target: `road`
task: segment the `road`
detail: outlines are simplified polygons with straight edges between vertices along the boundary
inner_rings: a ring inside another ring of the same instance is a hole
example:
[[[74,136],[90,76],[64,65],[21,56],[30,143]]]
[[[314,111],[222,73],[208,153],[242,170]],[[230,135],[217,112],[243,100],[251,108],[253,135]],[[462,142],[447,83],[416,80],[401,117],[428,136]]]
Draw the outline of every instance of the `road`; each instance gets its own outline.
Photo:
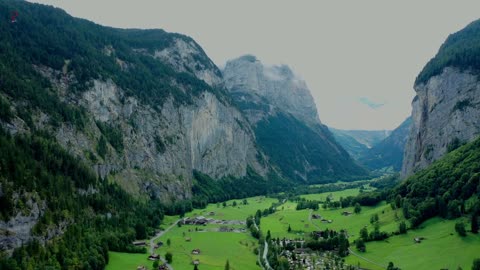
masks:
[[[273,270],[273,269],[270,265],[267,258],[268,252],[268,243],[265,239],[264,246],[263,258],[265,262],[265,268],[268,270]]]
[[[175,226],[177,225],[177,223],[182,219],[180,219],[176,221],[170,226],[163,231],[160,232],[150,239],[150,254],[154,254],[154,251],[155,241],[166,233],[170,230]],[[173,270],[173,267],[167,263],[164,257],[160,256],[160,260],[171,270]]]

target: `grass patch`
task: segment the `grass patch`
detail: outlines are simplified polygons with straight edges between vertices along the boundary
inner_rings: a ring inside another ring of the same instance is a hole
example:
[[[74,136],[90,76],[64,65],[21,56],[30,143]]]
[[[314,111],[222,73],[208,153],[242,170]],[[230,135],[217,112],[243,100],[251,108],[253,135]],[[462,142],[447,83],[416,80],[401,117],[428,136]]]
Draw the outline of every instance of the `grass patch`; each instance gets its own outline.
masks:
[[[385,241],[367,243],[367,252],[360,254],[364,257],[386,266],[391,261],[403,270],[416,269],[456,269],[461,266],[464,269],[470,269],[474,258],[479,258],[480,236],[468,233],[466,237],[461,237],[455,232],[454,227],[456,220],[443,220],[439,218],[433,218],[422,224],[420,229],[408,231],[408,234],[395,236],[391,237]],[[368,267],[365,261],[351,255],[346,258],[346,262],[353,265],[360,263],[361,266]],[[413,237],[425,237],[426,239],[419,244],[414,244]],[[370,269],[383,269],[377,266]]]

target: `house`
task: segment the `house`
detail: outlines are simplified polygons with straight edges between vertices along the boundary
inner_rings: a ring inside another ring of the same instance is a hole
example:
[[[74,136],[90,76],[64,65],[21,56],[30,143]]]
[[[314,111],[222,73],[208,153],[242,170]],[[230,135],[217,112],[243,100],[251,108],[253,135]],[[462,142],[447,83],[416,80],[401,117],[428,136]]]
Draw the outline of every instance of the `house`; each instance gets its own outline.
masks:
[[[160,259],[160,255],[158,254],[152,254],[147,258],[150,260],[155,261]]]
[[[199,265],[200,263],[201,262],[197,259],[193,261],[192,264],[195,265]]]
[[[199,255],[201,253],[200,249],[193,249],[191,253],[194,255]]]
[[[185,225],[206,225],[209,221],[209,220],[202,216],[200,216],[193,218],[189,218],[187,217],[182,220],[182,223]]]
[[[312,218],[315,219],[321,219],[321,216],[317,214],[312,214]]]
[[[148,269],[144,266],[139,266],[138,265],[137,270],[146,270]]]
[[[135,241],[131,243],[135,246],[146,246],[146,242],[144,241]]]
[[[209,213],[210,216],[214,216],[215,214],[216,213],[212,211],[210,212]]]
[[[191,238],[190,237],[186,237],[185,240],[187,242],[191,242]]]
[[[344,216],[348,216],[352,215],[352,212],[347,211],[343,211],[342,214]]]
[[[160,242],[157,242],[157,244],[159,247],[163,246],[164,243],[162,241],[158,241]]]
[[[424,237],[415,237],[414,240],[415,243],[421,243],[422,240],[426,240],[425,239]]]

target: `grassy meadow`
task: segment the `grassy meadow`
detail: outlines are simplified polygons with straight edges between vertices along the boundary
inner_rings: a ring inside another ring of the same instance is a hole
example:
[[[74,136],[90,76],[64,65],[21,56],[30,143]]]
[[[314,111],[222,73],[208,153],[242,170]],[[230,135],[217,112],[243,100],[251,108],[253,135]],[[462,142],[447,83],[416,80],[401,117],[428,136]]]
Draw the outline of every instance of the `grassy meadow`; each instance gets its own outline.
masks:
[[[346,263],[368,269],[383,269],[391,261],[404,270],[415,269],[456,269],[460,266],[464,269],[470,269],[473,259],[480,256],[480,235],[469,234],[463,238],[457,235],[454,229],[455,220],[444,220],[437,218],[426,221],[418,230],[409,230],[406,235],[393,236],[384,241],[367,242],[367,251],[363,253],[356,251],[353,242],[358,236],[360,229],[367,226],[368,232],[373,231],[374,227],[370,222],[370,218],[376,214],[379,218],[380,231],[397,232],[399,223],[404,219],[401,209],[393,210],[390,205],[383,202],[373,207],[362,207],[360,214],[354,214],[353,207],[341,209],[320,209],[316,211],[306,209],[297,211],[295,202],[288,201],[277,208],[276,212],[266,217],[262,217],[260,227],[265,235],[269,229],[273,237],[306,238],[311,231],[330,229],[338,230],[346,229],[352,243],[350,248],[363,258],[352,255],[346,257]],[[200,260],[199,269],[223,270],[228,259],[232,270],[260,270],[256,264],[257,258],[253,251],[257,248],[257,240],[252,237],[249,232],[217,232],[221,225],[209,224],[205,226],[184,225],[180,227],[176,226],[156,241],[166,243],[156,251],[163,257],[168,250],[174,255],[172,265],[175,270],[193,269],[192,261],[196,259]],[[225,208],[222,204],[210,204],[204,209],[197,209],[185,215],[188,217],[203,216],[220,220],[244,220],[258,210],[269,208],[277,199],[260,196],[247,199],[248,205],[243,205],[242,200],[230,200]],[[152,269],[152,262],[147,260],[147,254],[129,254],[110,252],[110,262],[106,270],[136,269],[140,264]],[[334,201],[343,197],[359,195],[359,188],[332,192],[303,195],[301,197],[311,200],[325,201],[328,195]],[[179,216],[166,216],[161,227],[166,228],[178,220]],[[309,219],[311,212],[333,222],[325,223],[318,219]],[[419,244],[415,244],[413,240],[416,236],[427,238]],[[201,250],[201,255],[192,255],[191,251],[197,248]],[[226,225],[230,228],[243,229],[244,225]],[[352,212],[352,215],[342,215],[344,211]],[[171,240],[171,246],[166,245],[167,239]],[[234,201],[237,205],[232,207]],[[288,232],[289,225],[292,230]]]
[[[384,241],[372,242],[367,243],[365,253],[356,252],[362,256],[381,265],[385,266],[391,261],[403,270],[430,269],[458,269],[459,266],[463,269],[471,269],[473,259],[480,257],[480,234],[475,235],[470,233],[465,237],[461,237],[456,233],[454,228],[456,220],[445,220],[438,218],[433,218],[422,224],[420,229],[414,230],[409,230],[406,235],[393,236]],[[382,269],[381,267],[368,263],[364,260],[350,254],[346,259],[346,262],[353,265],[360,263],[361,266],[372,269]],[[418,244],[414,243],[414,237],[425,237],[425,240]]]

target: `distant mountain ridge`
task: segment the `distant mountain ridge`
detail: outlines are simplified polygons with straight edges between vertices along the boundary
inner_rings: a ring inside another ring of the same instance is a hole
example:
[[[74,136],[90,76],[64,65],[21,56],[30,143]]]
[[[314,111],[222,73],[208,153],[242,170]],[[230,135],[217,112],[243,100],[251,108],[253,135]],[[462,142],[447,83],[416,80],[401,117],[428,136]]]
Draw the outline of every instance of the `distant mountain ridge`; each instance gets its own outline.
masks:
[[[390,168],[397,172],[401,170],[403,160],[405,145],[408,139],[412,122],[411,116],[409,117],[398,127],[392,131],[389,136],[369,149],[363,152],[359,158],[359,162],[371,169],[376,170]]]
[[[348,130],[336,129],[329,126],[329,130],[331,131],[338,143],[340,143],[351,156],[357,159],[366,151],[383,140],[390,135],[391,131],[387,130]]]

